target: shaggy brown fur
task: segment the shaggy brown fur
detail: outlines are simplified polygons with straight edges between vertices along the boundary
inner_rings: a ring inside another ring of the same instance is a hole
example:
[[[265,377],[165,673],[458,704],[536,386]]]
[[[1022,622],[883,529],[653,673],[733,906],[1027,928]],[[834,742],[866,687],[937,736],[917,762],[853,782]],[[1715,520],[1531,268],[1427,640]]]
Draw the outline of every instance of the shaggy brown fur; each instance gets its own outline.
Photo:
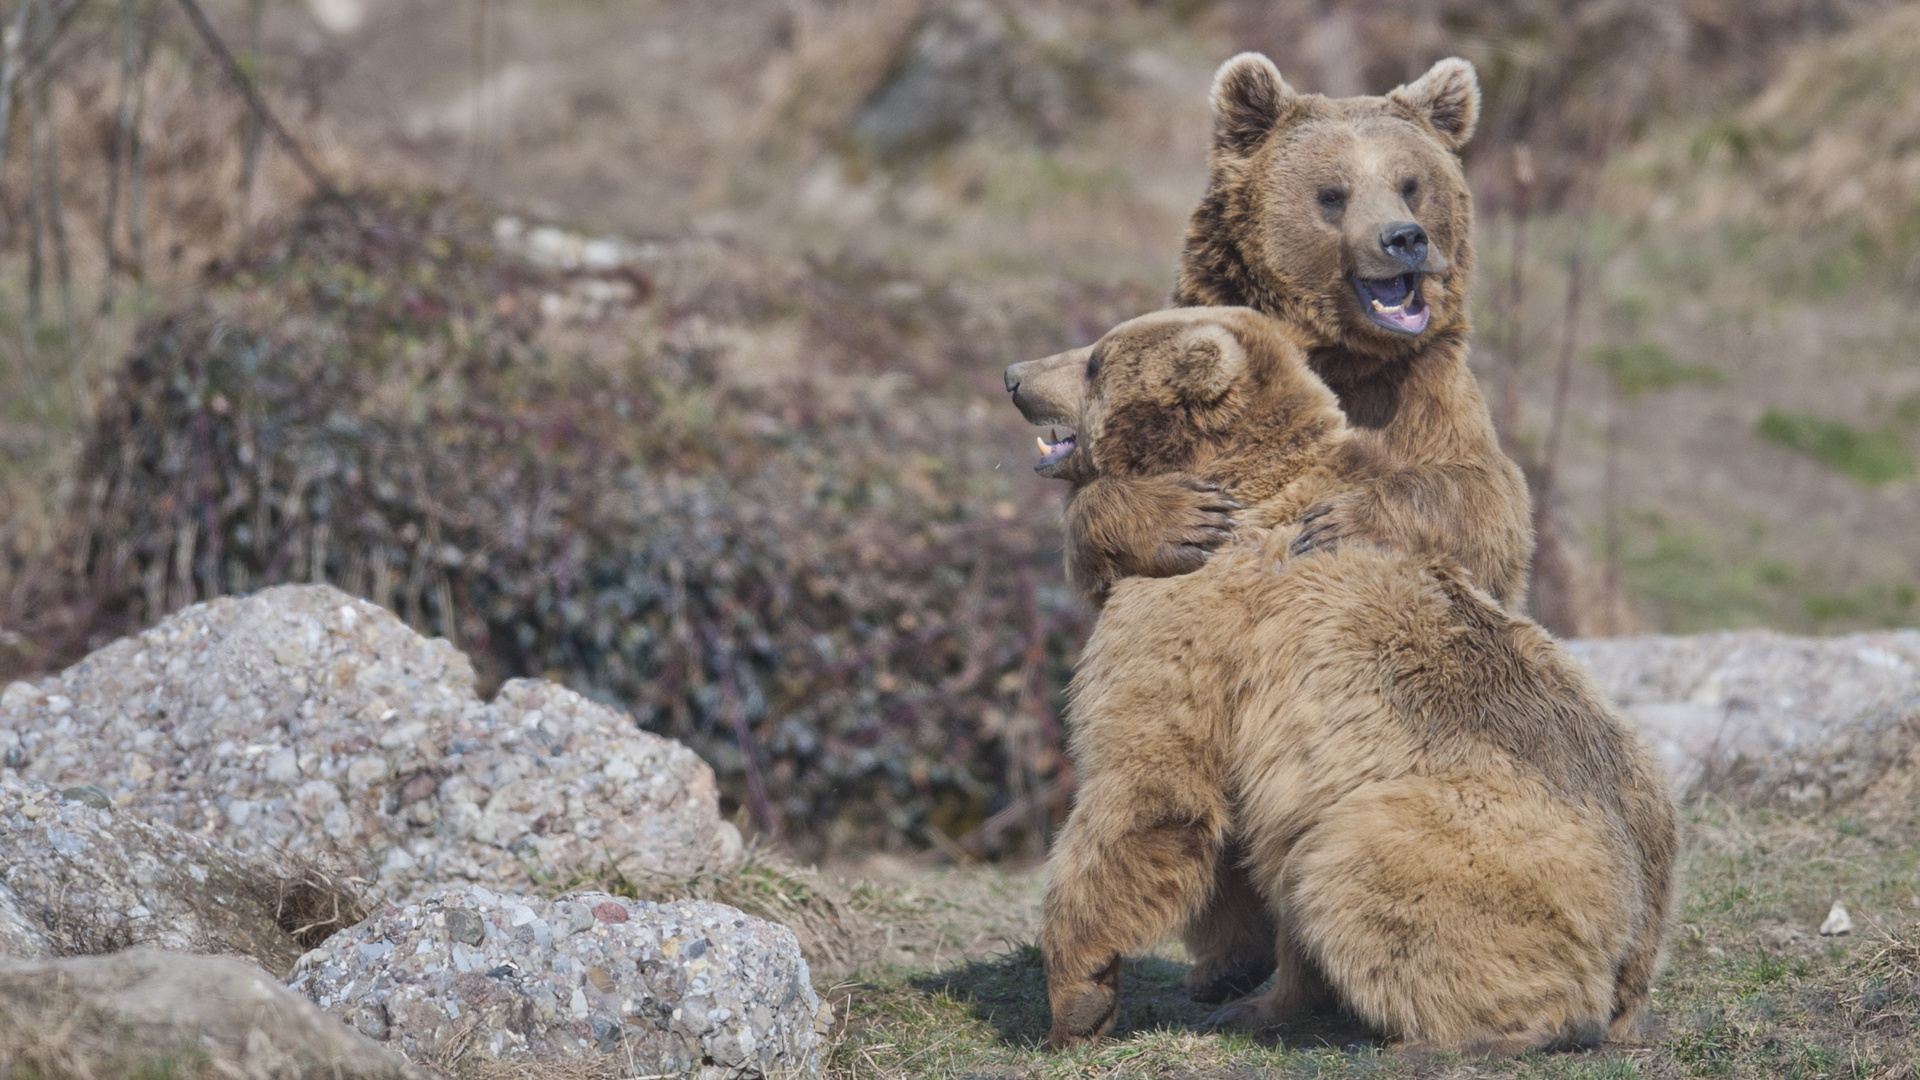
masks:
[[[1405,1041],[1484,1053],[1591,1044],[1630,1025],[1654,974],[1677,844],[1674,813],[1658,763],[1578,665],[1535,625],[1508,612],[1449,560],[1363,544],[1305,557],[1290,555],[1302,510],[1376,481],[1363,435],[1347,425],[1293,329],[1242,307],[1161,311],[1121,325],[1092,347],[1009,368],[1007,384],[1029,420],[1076,419],[1077,445],[1047,473],[1082,482],[1180,471],[1208,479],[1244,506],[1235,536],[1200,570],[1179,578],[1130,578],[1115,584],[1074,677],[1071,750],[1080,791],[1051,861],[1042,936],[1054,1021],[1049,1045],[1064,1046],[1106,1033],[1116,1016],[1119,958],[1185,925],[1190,947],[1229,967],[1260,941],[1279,977],[1269,994],[1222,1009],[1222,1021],[1264,1025],[1330,991],[1366,1021]]]
[[[1264,55],[1242,54],[1222,65],[1211,93],[1216,121],[1209,190],[1191,218],[1175,305],[1248,305],[1285,322],[1308,352],[1309,364],[1338,396],[1360,447],[1376,461],[1370,480],[1308,511],[1310,522],[1295,544],[1300,552],[1350,541],[1450,556],[1476,583],[1515,611],[1521,609],[1531,545],[1530,503],[1521,473],[1501,452],[1485,404],[1466,366],[1467,300],[1472,264],[1470,196],[1456,154],[1475,126],[1480,96],[1472,67],[1461,59],[1442,60],[1420,79],[1383,96],[1336,99],[1294,92]],[[1167,576],[1194,571],[1225,538],[1232,503],[1175,475],[1142,480],[1106,476],[1086,482],[1069,503],[1069,569],[1076,586],[1097,605],[1115,580],[1129,576]],[[1360,282],[1391,278],[1414,271],[1428,317],[1417,333],[1381,324],[1362,300]],[[1403,226],[1418,225],[1426,240],[1419,249],[1393,245]]]

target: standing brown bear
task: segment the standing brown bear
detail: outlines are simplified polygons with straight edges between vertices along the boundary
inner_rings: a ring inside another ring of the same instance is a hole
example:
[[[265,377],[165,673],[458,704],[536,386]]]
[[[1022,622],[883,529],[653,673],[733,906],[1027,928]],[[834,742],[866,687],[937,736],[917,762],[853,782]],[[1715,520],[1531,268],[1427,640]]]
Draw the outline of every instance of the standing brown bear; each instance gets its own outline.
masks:
[[[1470,63],[1443,59],[1416,81],[1382,96],[1335,99],[1293,91],[1266,57],[1247,52],[1224,63],[1211,88],[1216,127],[1208,191],[1191,218],[1175,305],[1247,305],[1281,321],[1306,351],[1309,366],[1335,394],[1353,430],[1350,452],[1368,459],[1367,480],[1305,510],[1294,554],[1359,542],[1448,557],[1508,609],[1522,609],[1532,543],[1530,506],[1524,477],[1500,451],[1487,408],[1466,365],[1467,295],[1472,270],[1471,201],[1457,155],[1478,121],[1479,88]],[[1078,482],[1067,512],[1067,566],[1076,587],[1097,606],[1120,578],[1173,576],[1196,570],[1228,535],[1236,504],[1203,478],[1176,469]],[[1274,939],[1234,855],[1222,861],[1209,912],[1196,917],[1186,936],[1195,962],[1187,982],[1194,1001],[1218,1002],[1251,989],[1271,973]]]
[[[1131,578],[1115,583],[1073,679],[1071,748],[1080,791],[1051,859],[1042,933],[1056,1048],[1105,1034],[1116,1020],[1121,957],[1200,917],[1223,918],[1215,883],[1236,839],[1255,915],[1268,930],[1273,990],[1222,1010],[1223,1022],[1268,1024],[1329,991],[1370,1024],[1402,1040],[1482,1054],[1589,1045],[1624,1031],[1646,999],[1657,962],[1677,843],[1675,816],[1659,764],[1580,666],[1536,625],[1508,611],[1449,559],[1364,543],[1297,557],[1300,512],[1378,484],[1374,455],[1308,366],[1307,344],[1291,328],[1245,308],[1184,308],[1142,317],[1114,329],[1095,346],[1009,368],[1006,382],[1029,421],[1073,424],[1076,437],[1045,452],[1040,472],[1083,484],[1184,474],[1210,482],[1244,507],[1235,537],[1202,568],[1182,578]]]
[[[1297,552],[1353,541],[1450,556],[1486,591],[1516,611],[1522,604],[1532,541],[1529,500],[1523,476],[1499,450],[1489,413],[1466,364],[1467,294],[1472,268],[1471,201],[1457,154],[1476,127],[1480,92],[1471,64],[1456,58],[1438,62],[1420,79],[1380,97],[1331,98],[1293,91],[1267,57],[1247,52],[1223,64],[1211,88],[1215,125],[1209,189],[1192,217],[1173,303],[1180,305],[1246,305],[1282,321],[1307,350],[1308,363],[1334,393],[1354,430],[1356,448],[1374,461],[1372,479],[1309,510]],[[1195,570],[1226,536],[1233,507],[1205,482],[1178,471],[1149,476],[1104,477],[1081,486],[1068,505],[1068,567],[1076,586],[1097,605],[1120,577],[1177,575]]]

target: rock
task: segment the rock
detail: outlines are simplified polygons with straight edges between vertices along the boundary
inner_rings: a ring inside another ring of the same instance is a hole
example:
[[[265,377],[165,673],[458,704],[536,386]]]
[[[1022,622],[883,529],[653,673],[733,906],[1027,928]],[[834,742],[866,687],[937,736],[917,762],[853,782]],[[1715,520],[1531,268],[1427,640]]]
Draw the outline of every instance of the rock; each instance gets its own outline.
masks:
[[[1853,923],[1848,912],[1843,903],[1836,901],[1832,906],[1828,915],[1819,928],[1820,936],[1838,936],[1850,933],[1853,928]]]
[[[0,879],[0,957],[39,958],[50,956],[54,953],[53,944],[40,922],[27,914],[23,900]]]
[[[413,1056],[467,1054],[483,1060],[518,1061],[617,1055],[625,1074],[696,1074],[715,1077],[817,1075],[829,1015],[811,987],[809,972],[792,931],[722,905],[698,900],[659,904],[579,892],[555,901],[503,896],[474,885],[462,891],[435,892],[411,904],[392,907],[333,937],[301,960],[289,985],[357,1029]]]
[[[55,1077],[215,1077],[331,1080],[418,1077],[404,1060],[359,1035],[256,968],[237,960],[138,949],[107,956],[34,961],[0,957],[0,1076]]]
[[[1826,804],[1858,796],[1903,753],[1920,714],[1920,631],[1888,631],[1829,638],[1801,638],[1758,630],[1675,637],[1651,636],[1571,641],[1567,647],[1588,665],[1606,691],[1639,726],[1666,763],[1680,795],[1738,787],[1763,798],[1778,797],[1791,804]]]
[[[13,684],[0,701],[0,745],[10,774],[60,787],[92,785],[105,800],[247,851],[332,851],[354,859],[394,897],[418,894],[435,882],[464,878],[508,891],[529,888],[534,874],[565,876],[611,853],[627,875],[680,878],[723,868],[739,854],[738,833],[720,820],[713,771],[683,745],[637,730],[630,718],[557,686],[533,680],[510,681],[491,704],[476,699],[472,665],[446,641],[422,639],[385,610],[325,586],[281,586],[241,599],[224,598],[184,609],[137,637],[117,641],[36,686]]]
[[[304,930],[309,944],[362,915],[361,901],[350,884],[305,861],[254,857],[170,827],[144,822],[127,809],[101,809],[79,788],[56,793],[42,786],[0,781],[0,952],[23,956],[90,955],[142,945],[181,951],[242,954],[275,971],[286,972],[306,948],[294,932]]]
[[[883,161],[896,162],[926,157],[968,138],[993,131],[1051,146],[1070,133],[1077,120],[1098,109],[1093,88],[1114,83],[1125,76],[1084,41],[1038,42],[1010,7],[985,0],[957,0],[930,10],[909,36],[891,74],[860,108],[849,129],[852,140]]]

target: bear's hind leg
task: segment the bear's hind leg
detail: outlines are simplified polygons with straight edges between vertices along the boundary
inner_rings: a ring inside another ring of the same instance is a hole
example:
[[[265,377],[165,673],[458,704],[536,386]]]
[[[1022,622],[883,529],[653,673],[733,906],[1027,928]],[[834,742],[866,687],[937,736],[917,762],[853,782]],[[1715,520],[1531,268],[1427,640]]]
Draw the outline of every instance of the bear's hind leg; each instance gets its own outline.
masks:
[[[1254,1030],[1265,1029],[1328,999],[1332,992],[1321,972],[1299,947],[1283,919],[1277,925],[1274,950],[1268,962],[1274,978],[1273,986],[1264,994],[1234,1002],[1215,1012],[1209,1019],[1210,1026],[1231,1026]]]
[[[1181,937],[1193,962],[1185,981],[1192,1002],[1215,1005],[1249,994],[1275,971],[1277,942],[1274,920],[1242,862],[1243,853],[1239,842],[1232,842],[1217,860],[1214,886],[1206,905],[1190,923]]]

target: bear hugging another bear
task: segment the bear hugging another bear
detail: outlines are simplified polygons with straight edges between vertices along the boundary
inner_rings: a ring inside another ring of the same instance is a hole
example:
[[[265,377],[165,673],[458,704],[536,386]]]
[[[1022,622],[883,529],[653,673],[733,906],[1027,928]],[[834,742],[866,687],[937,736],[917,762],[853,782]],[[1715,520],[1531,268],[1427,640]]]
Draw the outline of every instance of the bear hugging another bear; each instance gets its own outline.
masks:
[[[1008,386],[1029,421],[1073,425],[1075,436],[1049,448],[1039,469],[1077,485],[1069,513],[1069,565],[1103,608],[1073,682],[1070,745],[1080,789],[1051,861],[1042,935],[1056,1048],[1107,1033],[1117,1016],[1120,957],[1180,929],[1196,962],[1188,983],[1197,1000],[1216,1000],[1276,974],[1270,991],[1221,1009],[1220,1021],[1262,1026],[1330,994],[1380,1031],[1408,1042],[1480,1053],[1591,1045],[1627,1029],[1649,992],[1669,899],[1678,832],[1662,771],[1579,666],[1538,627],[1512,613],[1526,566],[1524,484],[1493,445],[1484,407],[1464,367],[1465,193],[1452,152],[1470,131],[1477,94],[1467,65],[1450,60],[1388,97],[1335,100],[1293,94],[1263,57],[1230,60],[1216,81],[1215,184],[1195,216],[1178,300],[1204,300],[1229,287],[1258,307],[1188,307],[1133,319],[1090,347],[1008,369]],[[1434,214],[1411,213],[1420,241],[1391,217],[1420,186],[1377,182],[1399,172],[1427,183]],[[1363,248],[1368,237],[1403,269],[1397,284]],[[1273,205],[1289,191],[1313,209]]]

